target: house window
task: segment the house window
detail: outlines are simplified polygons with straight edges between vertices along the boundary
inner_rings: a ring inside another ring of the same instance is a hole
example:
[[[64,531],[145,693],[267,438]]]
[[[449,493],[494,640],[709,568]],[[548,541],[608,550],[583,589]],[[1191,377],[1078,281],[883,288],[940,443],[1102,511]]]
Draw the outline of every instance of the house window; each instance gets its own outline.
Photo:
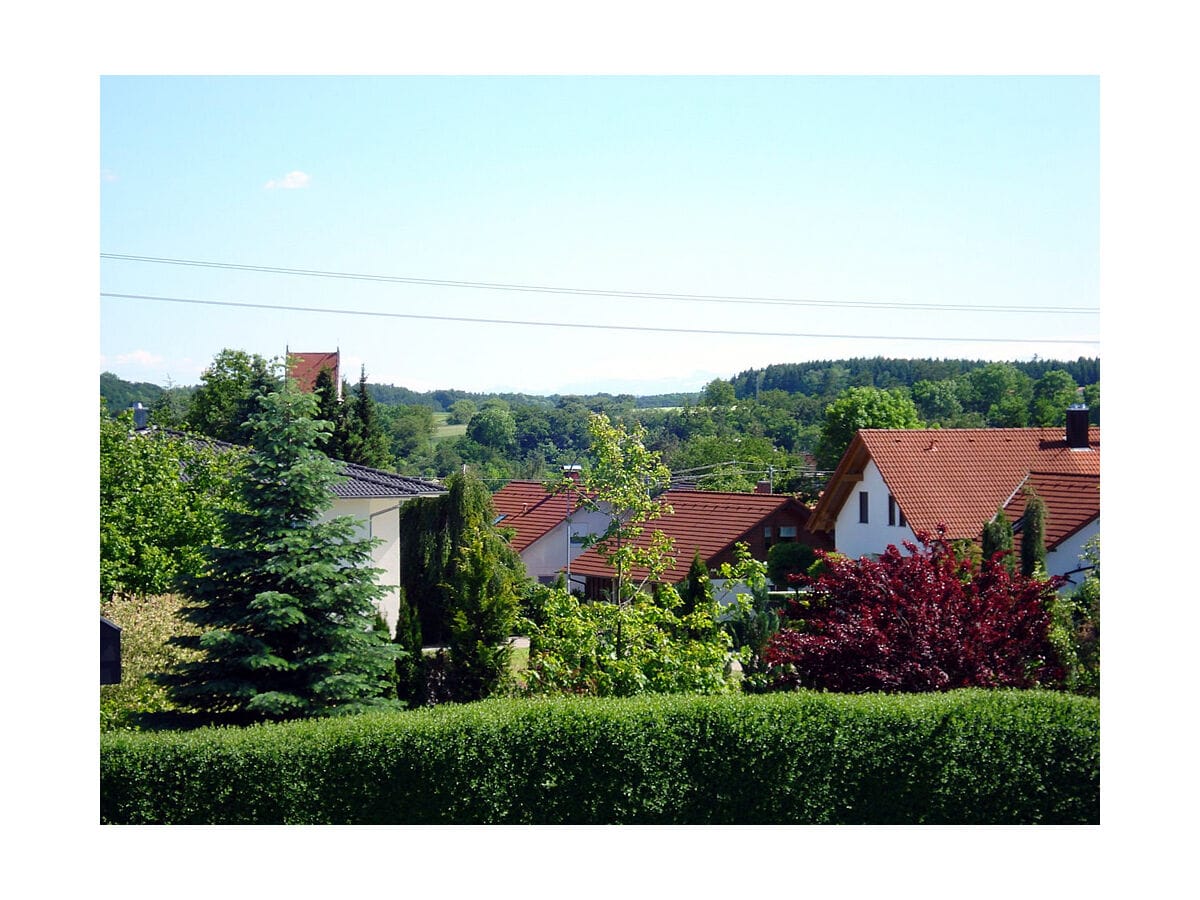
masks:
[[[859,522],[865,524],[869,522],[869,509],[868,492],[864,491],[860,491],[858,495],[859,499]]]
[[[894,496],[889,495],[888,502],[888,526],[896,526],[896,521],[897,505]]]
[[[779,527],[779,537],[781,541],[794,541],[797,536],[797,530],[796,526],[791,526],[783,525]]]
[[[773,536],[773,526],[765,526],[763,530],[764,538],[769,541]]]

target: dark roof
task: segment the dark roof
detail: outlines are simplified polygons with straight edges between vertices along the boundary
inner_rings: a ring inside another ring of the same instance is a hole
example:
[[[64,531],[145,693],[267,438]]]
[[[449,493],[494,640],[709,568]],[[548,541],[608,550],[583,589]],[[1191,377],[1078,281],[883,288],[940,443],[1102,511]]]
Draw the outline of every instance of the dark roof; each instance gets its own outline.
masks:
[[[441,494],[447,492],[441,484],[422,479],[337,460],[331,460],[338,467],[341,478],[332,486],[331,491],[337,497],[344,499],[394,498]],[[170,429],[161,429],[164,433],[176,438],[187,440],[194,445],[224,452],[235,450],[248,451],[246,447],[198,435]],[[157,429],[141,429],[138,434],[147,434]]]
[[[405,497],[445,493],[445,488],[439,484],[421,479],[350,463],[342,463],[340,474],[344,477],[332,486],[332,491],[338,498],[349,499]]]

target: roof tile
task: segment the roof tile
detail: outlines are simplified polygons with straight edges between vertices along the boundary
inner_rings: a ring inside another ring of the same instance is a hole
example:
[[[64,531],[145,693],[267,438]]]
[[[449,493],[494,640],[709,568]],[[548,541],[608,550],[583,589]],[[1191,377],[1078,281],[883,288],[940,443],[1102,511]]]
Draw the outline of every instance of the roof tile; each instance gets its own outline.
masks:
[[[829,529],[857,476],[864,470],[868,457],[874,461],[913,530],[933,530],[945,524],[949,539],[977,539],[983,527],[1013,496],[1032,471],[1057,474],[1094,476],[1098,480],[1100,472],[1100,428],[1090,427],[1088,449],[1069,449],[1062,428],[918,429],[865,429],[858,432],[814,511],[814,527]]]
[[[695,552],[699,551],[703,560],[710,561],[739,541],[766,518],[789,507],[796,511],[799,523],[807,522],[808,510],[795,498],[787,495],[726,493],[689,490],[671,490],[658,499],[672,507],[672,513],[646,523],[636,544],[645,547],[656,529],[673,538],[675,564],[664,572],[663,581],[677,583],[686,577]],[[572,574],[612,578],[613,572],[596,548],[590,548],[571,563]],[[632,574],[639,579],[645,577],[646,570],[635,570]]]

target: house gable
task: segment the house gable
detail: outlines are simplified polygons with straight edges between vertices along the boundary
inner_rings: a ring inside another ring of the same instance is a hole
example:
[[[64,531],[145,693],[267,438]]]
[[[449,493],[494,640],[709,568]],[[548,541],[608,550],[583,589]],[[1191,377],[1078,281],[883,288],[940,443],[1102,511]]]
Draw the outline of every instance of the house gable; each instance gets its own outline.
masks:
[[[836,545],[861,543],[844,534],[848,524],[853,527],[854,517],[846,512],[871,464],[879,473],[881,491],[893,497],[911,529],[932,531],[944,524],[950,539],[978,540],[984,523],[1009,501],[1031,471],[1099,477],[1099,428],[1088,429],[1088,448],[1074,449],[1068,446],[1063,431],[1052,428],[972,429],[864,430],[857,433],[814,511],[812,528],[828,531],[838,528]]]

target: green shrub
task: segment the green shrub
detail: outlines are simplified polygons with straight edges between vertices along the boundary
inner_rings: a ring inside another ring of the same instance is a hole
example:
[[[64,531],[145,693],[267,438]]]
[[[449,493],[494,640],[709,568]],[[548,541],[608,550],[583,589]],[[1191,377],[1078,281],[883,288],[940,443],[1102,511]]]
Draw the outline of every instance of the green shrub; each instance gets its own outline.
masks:
[[[121,652],[122,674],[121,683],[100,686],[100,729],[139,728],[144,717],[176,710],[165,687],[150,677],[154,673],[164,672],[180,662],[195,659],[196,653],[169,644],[168,640],[175,635],[196,633],[194,628],[178,617],[183,601],[177,594],[144,597],[116,596],[101,604],[101,614],[121,628]]]
[[[1056,693],[970,690],[913,696],[801,693],[759,696],[654,696],[620,699],[503,700],[334,719],[183,732],[104,734],[101,739],[101,821],[107,823],[602,824],[1099,823],[1099,704],[1093,699]]]

